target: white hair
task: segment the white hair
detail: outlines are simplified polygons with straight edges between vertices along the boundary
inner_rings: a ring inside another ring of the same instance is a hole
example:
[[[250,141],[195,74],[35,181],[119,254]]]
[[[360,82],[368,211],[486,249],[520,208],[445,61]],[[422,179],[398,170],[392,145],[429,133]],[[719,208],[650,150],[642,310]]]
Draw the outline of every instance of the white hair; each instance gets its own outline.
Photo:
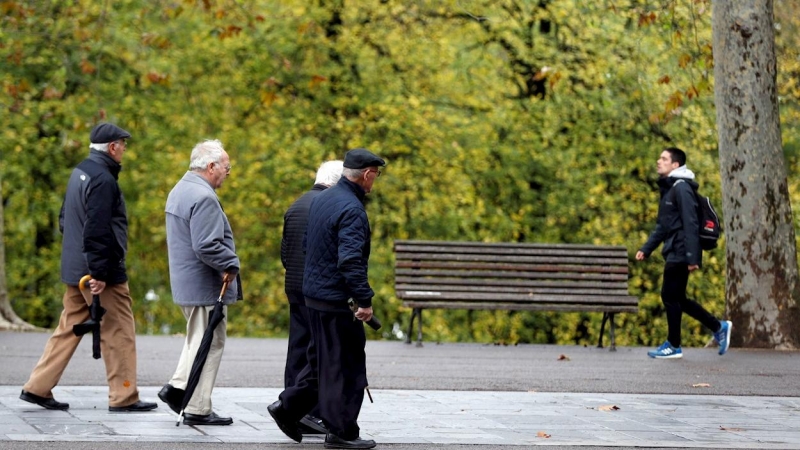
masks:
[[[315,184],[321,184],[327,186],[332,186],[338,182],[343,172],[343,161],[339,160],[334,160],[325,162],[320,166],[316,174]]]
[[[353,180],[356,179],[360,178],[369,168],[356,169],[348,168],[344,168],[343,171],[343,175],[349,179]]]
[[[191,153],[189,169],[194,171],[205,170],[209,163],[218,163],[222,158],[223,152],[225,151],[220,140],[205,140],[194,147]]]
[[[90,149],[99,151],[105,153],[109,152],[108,151],[109,143],[90,143]]]

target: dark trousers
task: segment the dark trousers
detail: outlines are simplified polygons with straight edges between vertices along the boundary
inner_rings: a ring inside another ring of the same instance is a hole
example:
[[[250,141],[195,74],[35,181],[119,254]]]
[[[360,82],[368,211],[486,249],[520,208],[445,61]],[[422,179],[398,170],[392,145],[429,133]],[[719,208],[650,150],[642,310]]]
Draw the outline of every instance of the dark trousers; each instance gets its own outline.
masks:
[[[307,308],[303,305],[294,303],[290,303],[290,323],[287,356],[284,379],[284,389],[296,384],[303,369],[309,365],[309,352],[315,351],[312,345],[312,335],[309,323],[308,312]],[[316,406],[308,413],[313,416],[318,417],[320,412]],[[302,302],[302,294],[300,298]]]
[[[367,386],[365,349],[366,339],[362,321],[354,320],[351,312],[329,312],[307,308],[312,337],[308,355],[309,363],[300,373],[295,385],[287,388],[279,395],[283,408],[287,410],[290,418],[297,421],[318,404],[319,416],[331,433],[345,440],[351,440],[359,437],[360,431],[357,421],[364,398],[364,390]]]
[[[713,332],[719,331],[720,321],[699,304],[693,300],[686,297],[686,291],[689,273],[688,265],[684,263],[667,263],[664,270],[661,297],[666,311],[668,326],[668,340],[672,346],[677,348],[681,346],[681,328],[682,314],[685,313],[699,321]]]
[[[311,341],[311,332],[309,324],[307,308],[303,305],[291,303],[290,308],[289,337],[284,379],[284,387],[286,388],[295,384],[301,371],[308,363],[307,353],[309,345]]]

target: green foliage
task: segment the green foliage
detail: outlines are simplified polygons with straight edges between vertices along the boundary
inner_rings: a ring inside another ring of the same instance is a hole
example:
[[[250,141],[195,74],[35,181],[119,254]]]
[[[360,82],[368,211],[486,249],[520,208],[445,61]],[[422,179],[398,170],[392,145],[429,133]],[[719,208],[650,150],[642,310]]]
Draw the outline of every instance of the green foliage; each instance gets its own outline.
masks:
[[[685,147],[705,194],[719,205],[719,181],[712,93],[709,2],[685,0],[667,2],[550,0],[546,1],[335,1],[213,0],[164,3],[128,0],[99,4],[91,1],[9,2],[0,7],[0,107],[5,127],[0,130],[9,292],[20,316],[40,326],[53,326],[60,310],[58,214],[68,173],[86,154],[89,129],[99,120],[113,120],[133,133],[120,178],[128,206],[130,223],[129,276],[140,332],[183,332],[183,318],[170,300],[163,211],[167,193],[186,170],[192,145],[205,138],[220,138],[232,157],[233,173],[218,193],[234,228],[247,301],[230,308],[229,333],[244,336],[286,336],[288,320],[279,250],[283,212],[313,183],[314,171],[322,160],[341,158],[348,148],[364,146],[385,157],[389,163],[367,203],[374,235],[370,277],[377,294],[375,311],[384,324],[408,324],[409,313],[393,295],[393,239],[429,239],[610,244],[625,245],[632,256],[654,226],[658,198],[654,162],[665,145]],[[431,339],[447,341],[576,343],[594,345],[602,315],[479,311],[425,311],[425,329]],[[641,298],[640,314],[617,317],[619,344],[656,344],[667,331],[659,295],[662,261],[657,254],[644,264],[631,260],[630,293]],[[780,62],[788,73],[780,77],[785,140],[791,173],[797,173],[797,32],[793,20],[779,34]],[[724,246],[705,256],[703,275],[690,277],[690,292],[716,314],[724,314]],[[696,322],[685,321],[686,345],[703,344],[709,336]],[[142,300],[150,288],[160,296],[154,303]],[[800,195],[796,180],[789,183],[793,199]]]

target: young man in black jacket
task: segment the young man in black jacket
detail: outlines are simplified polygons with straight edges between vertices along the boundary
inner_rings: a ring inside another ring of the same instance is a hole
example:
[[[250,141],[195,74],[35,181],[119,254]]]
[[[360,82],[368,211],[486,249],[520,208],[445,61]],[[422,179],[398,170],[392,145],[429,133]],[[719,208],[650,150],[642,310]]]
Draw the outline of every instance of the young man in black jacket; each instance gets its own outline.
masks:
[[[100,322],[101,352],[105,364],[109,389],[109,410],[114,412],[147,411],[157,408],[157,403],[140,401],[137,383],[137,366],[135,326],[125,262],[127,247],[127,217],[124,199],[117,181],[129,133],[113,124],[101,123],[90,132],[90,155],[74,169],[69,180],[60,216],[60,226],[63,236],[61,263],[61,279],[67,289],[63,298],[63,309],[59,323],[46,345],[44,352],[23,389],[20,398],[48,409],[66,410],[70,405],[54,400],[52,390],[59,381],[82,337],[73,334],[73,325],[80,324],[90,319],[90,306],[93,294],[99,296],[101,305],[106,311]],[[91,275],[91,295],[78,287],[80,279],[87,274]]]
[[[636,259],[640,261],[646,258],[663,242],[662,253],[665,260],[661,297],[666,311],[668,324],[668,338],[660,347],[647,353],[651,358],[662,359],[681,358],[681,320],[684,312],[699,321],[713,332],[715,338],[719,344],[719,354],[722,355],[728,350],[731,330],[731,322],[718,320],[697,302],[685,296],[690,272],[699,269],[702,263],[702,251],[700,245],[696,192],[698,186],[693,173],[686,166],[686,154],[678,148],[667,148],[661,154],[657,162],[658,182],[660,189],[660,199],[656,228],[651,234],[648,240],[636,254]]]

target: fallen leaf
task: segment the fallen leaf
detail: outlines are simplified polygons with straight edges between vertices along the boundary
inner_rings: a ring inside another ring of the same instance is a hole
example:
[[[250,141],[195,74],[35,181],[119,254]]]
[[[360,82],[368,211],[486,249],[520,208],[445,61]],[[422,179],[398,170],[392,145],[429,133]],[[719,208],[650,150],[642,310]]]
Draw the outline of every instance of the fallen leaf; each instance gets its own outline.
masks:
[[[549,438],[552,436],[542,431],[540,431],[537,433],[537,437],[544,438]]]
[[[619,410],[620,408],[615,405],[606,405],[596,408],[600,411],[610,411]]]
[[[720,425],[720,430],[728,431],[739,432],[744,431],[743,429],[739,428],[728,428],[721,426]]]
[[[559,361],[562,360],[570,361],[570,358],[563,354],[561,354],[558,358]]]
[[[712,386],[708,383],[696,383],[691,386],[697,388],[700,387],[710,387]]]

